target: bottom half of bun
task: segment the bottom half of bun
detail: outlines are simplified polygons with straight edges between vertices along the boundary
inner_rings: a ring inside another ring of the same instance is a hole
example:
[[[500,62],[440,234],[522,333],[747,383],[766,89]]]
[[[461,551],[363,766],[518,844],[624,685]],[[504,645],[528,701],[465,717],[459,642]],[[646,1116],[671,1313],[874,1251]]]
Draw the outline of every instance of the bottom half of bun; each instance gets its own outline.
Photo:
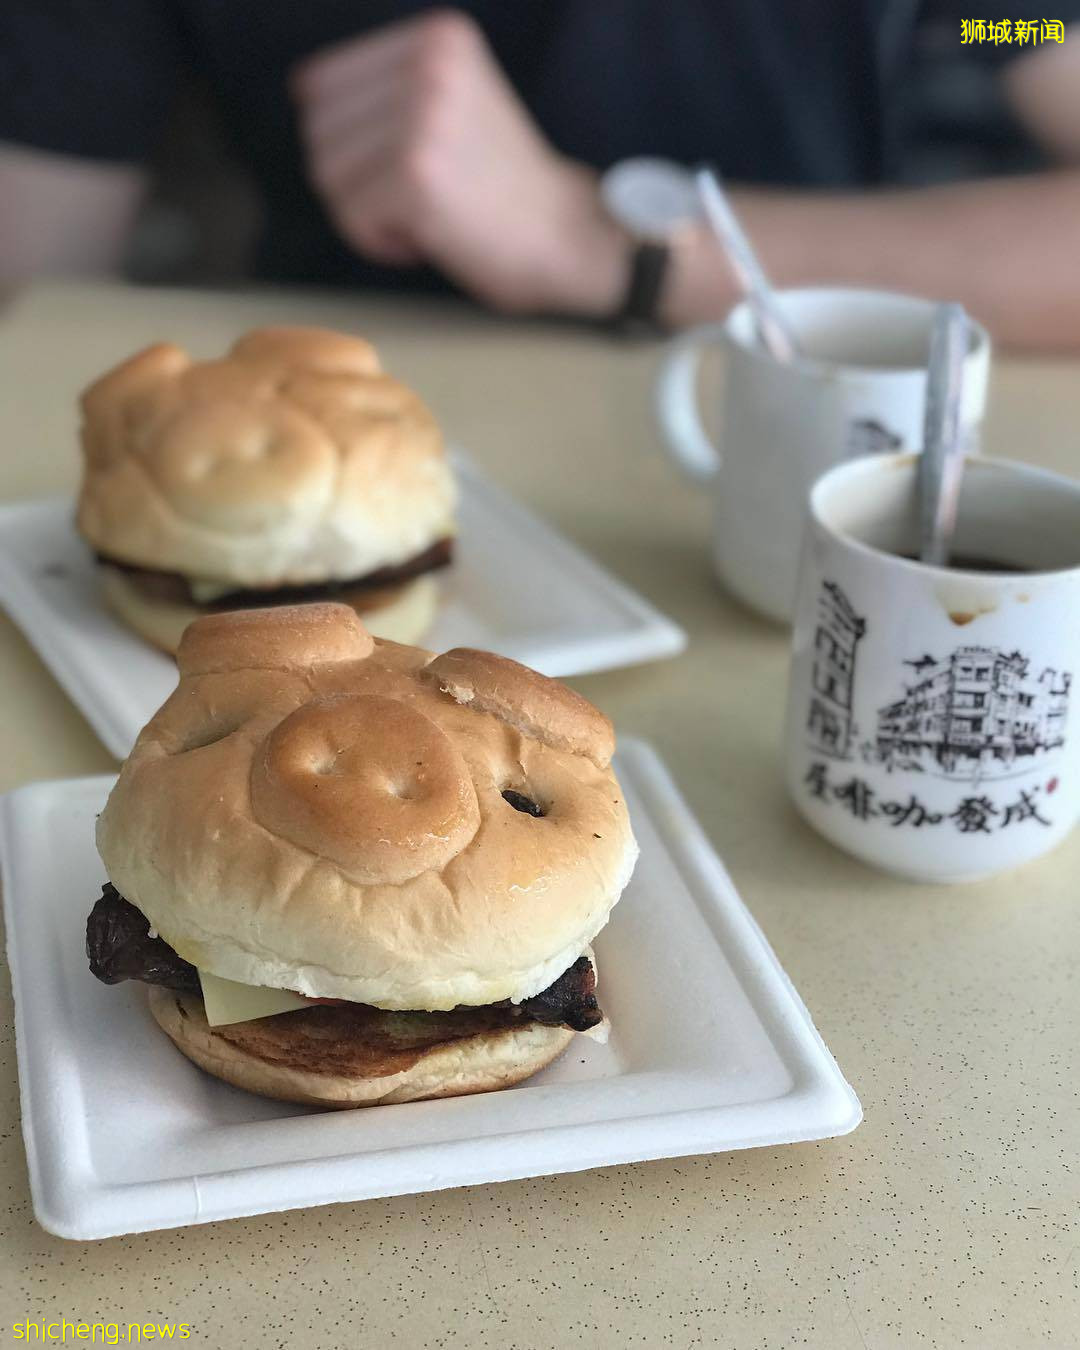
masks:
[[[384,1034],[368,1034],[363,1026],[348,1029],[345,1038],[331,1014],[287,1013],[234,1027],[209,1027],[200,998],[157,987],[150,988],[150,1008],[158,1024],[187,1058],[217,1078],[256,1094],[285,1101],[339,1109],[481,1093],[512,1086],[545,1068],[567,1048],[576,1033],[567,1027],[528,1022],[512,1027],[498,1026],[431,1042],[431,1036],[387,1040]]]
[[[339,589],[333,597],[356,610],[373,636],[412,646],[421,639],[433,621],[438,601],[438,583],[431,575],[421,575],[396,585],[374,588]],[[191,622],[210,611],[192,602],[160,598],[146,594],[129,572],[102,562],[100,568],[104,598],[112,611],[143,638],[167,653],[175,654],[184,631]]]

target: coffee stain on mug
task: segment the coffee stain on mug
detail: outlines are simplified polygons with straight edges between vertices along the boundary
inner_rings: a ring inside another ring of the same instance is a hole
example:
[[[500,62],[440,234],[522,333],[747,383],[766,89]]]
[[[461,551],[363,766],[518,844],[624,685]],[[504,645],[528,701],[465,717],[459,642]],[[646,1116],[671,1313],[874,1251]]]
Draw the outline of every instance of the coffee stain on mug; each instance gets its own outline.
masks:
[[[945,611],[951,623],[959,627],[967,626],[983,615],[995,612],[999,607],[1001,597],[999,592],[989,590],[985,587],[950,579],[939,583],[935,590],[935,596]]]

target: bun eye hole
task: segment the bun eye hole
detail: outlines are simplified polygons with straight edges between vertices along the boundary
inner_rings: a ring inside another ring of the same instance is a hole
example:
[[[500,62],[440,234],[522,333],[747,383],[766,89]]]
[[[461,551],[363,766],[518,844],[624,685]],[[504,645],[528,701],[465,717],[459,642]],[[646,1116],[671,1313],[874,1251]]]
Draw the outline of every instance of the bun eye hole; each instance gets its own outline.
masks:
[[[536,818],[543,817],[545,813],[539,804],[526,795],[513,789],[506,789],[501,794],[504,800],[516,810]]]

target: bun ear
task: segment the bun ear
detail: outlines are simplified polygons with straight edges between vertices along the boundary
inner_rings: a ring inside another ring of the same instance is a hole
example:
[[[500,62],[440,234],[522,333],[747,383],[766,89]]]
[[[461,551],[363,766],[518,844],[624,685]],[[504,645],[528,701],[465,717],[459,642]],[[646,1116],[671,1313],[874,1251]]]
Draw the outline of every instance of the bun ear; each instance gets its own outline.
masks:
[[[523,734],[554,749],[584,755],[600,768],[607,768],[614,751],[614,731],[610,720],[579,694],[560,683],[510,659],[475,649],[456,648],[434,658],[425,669],[423,675],[456,701],[476,711],[494,715]]]
[[[94,382],[82,393],[80,401],[83,412],[92,417],[115,402],[124,403],[134,397],[175,380],[192,366],[191,358],[183,349],[173,343],[156,343],[141,350]]]
[[[298,606],[281,606],[212,614],[199,618],[185,630],[176,655],[181,677],[257,668],[288,670],[315,665],[366,659],[374,649],[374,641],[352,608],[342,604],[327,603]]]
[[[356,337],[314,327],[292,326],[272,326],[253,330],[236,341],[229,352],[232,357],[269,364],[277,364],[289,370],[306,370],[329,374],[378,375],[382,370],[375,348],[369,342]]]
[[[147,347],[105,374],[84,390],[80,398],[82,417],[81,434],[88,470],[104,472],[125,458],[133,431],[143,431],[170,407],[179,379],[192,367],[191,359],[183,349],[171,343],[159,343]]]

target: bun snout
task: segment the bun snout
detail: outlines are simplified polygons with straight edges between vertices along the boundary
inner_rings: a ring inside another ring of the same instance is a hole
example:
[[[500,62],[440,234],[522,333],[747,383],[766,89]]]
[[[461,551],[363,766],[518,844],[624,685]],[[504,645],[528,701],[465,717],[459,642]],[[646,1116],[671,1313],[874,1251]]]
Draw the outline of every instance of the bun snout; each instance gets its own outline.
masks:
[[[398,885],[429,870],[441,871],[474,837],[481,821],[477,799],[466,764],[448,735],[424,714],[404,702],[380,695],[339,695],[307,702],[276,726],[256,752],[250,777],[253,817],[274,834],[331,861],[356,883]]]

